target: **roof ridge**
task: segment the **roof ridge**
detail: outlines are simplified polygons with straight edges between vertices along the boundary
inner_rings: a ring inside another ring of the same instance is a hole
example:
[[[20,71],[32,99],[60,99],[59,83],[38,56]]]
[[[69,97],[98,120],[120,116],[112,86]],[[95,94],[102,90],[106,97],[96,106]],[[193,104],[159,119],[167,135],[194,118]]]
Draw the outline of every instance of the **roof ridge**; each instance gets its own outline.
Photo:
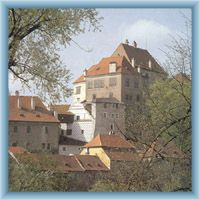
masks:
[[[81,168],[85,171],[87,170],[83,167],[83,166],[79,160],[76,156],[75,154],[74,156],[75,160],[76,160]]]

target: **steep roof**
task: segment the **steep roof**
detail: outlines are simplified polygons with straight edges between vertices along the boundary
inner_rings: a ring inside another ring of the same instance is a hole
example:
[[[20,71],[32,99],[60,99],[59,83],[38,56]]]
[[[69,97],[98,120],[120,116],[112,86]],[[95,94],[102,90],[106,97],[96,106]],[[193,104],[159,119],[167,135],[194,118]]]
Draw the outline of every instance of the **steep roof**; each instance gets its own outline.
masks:
[[[50,110],[55,111],[59,114],[68,115],[74,115],[74,114],[68,111],[70,106],[71,105],[63,104],[64,105],[59,104],[57,105],[52,105],[50,106]]]
[[[87,143],[79,140],[75,140],[75,139],[64,136],[60,136],[59,139],[59,145],[75,145],[82,146],[86,144]]]
[[[95,138],[85,145],[84,147],[102,147],[119,148],[134,148],[131,144],[121,137],[117,135],[110,135],[98,134]]]
[[[86,171],[107,171],[109,170],[104,164],[97,156],[87,155],[75,155],[75,156],[79,161],[80,163]]]
[[[133,57],[134,58],[136,66],[140,65],[141,68],[149,69],[148,64],[149,60],[151,60],[152,64],[152,70],[155,71],[162,73],[166,73],[165,72],[163,69],[157,62],[149,52],[145,49],[138,48],[128,44],[121,43],[113,53],[112,56],[125,56],[130,63]]]
[[[20,154],[29,153],[27,150],[22,147],[16,146],[10,146],[9,148],[9,152],[13,153],[14,154]]]
[[[39,122],[54,122],[58,123],[59,122],[48,110],[42,102],[40,98],[36,96],[9,96],[9,121],[20,121]],[[34,111],[31,107],[31,99],[32,97],[35,103],[35,107]],[[18,106],[18,98],[20,102],[20,109]]]
[[[111,57],[106,57],[102,59],[99,63],[90,67],[87,71],[86,75],[87,77],[94,76],[102,75],[111,74],[109,71],[109,64],[112,63],[116,63],[116,72],[119,73],[123,73],[130,72],[130,71],[137,74],[136,72],[124,56],[109,56]],[[85,81],[83,75],[82,75],[73,83],[77,83]]]

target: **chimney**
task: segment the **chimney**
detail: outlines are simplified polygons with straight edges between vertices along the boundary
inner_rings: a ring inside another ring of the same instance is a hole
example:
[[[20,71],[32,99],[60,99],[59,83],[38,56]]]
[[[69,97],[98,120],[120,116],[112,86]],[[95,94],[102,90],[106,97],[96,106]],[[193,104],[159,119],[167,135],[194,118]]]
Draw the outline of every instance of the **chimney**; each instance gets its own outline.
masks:
[[[125,41],[125,45],[126,43],[128,46],[129,42],[127,38]]]
[[[149,60],[148,65],[151,70],[152,67],[152,63],[150,59]]]
[[[131,64],[134,69],[135,67],[135,61],[134,56],[131,61]]]
[[[137,44],[136,41],[133,41],[133,47],[136,48],[137,48]]]
[[[58,118],[58,114],[55,110],[54,112],[54,116],[57,120]]]
[[[141,70],[140,65],[137,69],[138,73],[141,73]]]
[[[17,89],[15,92],[16,97],[17,96],[19,96],[19,91]]]
[[[33,96],[31,98],[31,110],[35,110],[35,100]]]
[[[86,68],[83,72],[84,77],[87,76],[87,70]]]

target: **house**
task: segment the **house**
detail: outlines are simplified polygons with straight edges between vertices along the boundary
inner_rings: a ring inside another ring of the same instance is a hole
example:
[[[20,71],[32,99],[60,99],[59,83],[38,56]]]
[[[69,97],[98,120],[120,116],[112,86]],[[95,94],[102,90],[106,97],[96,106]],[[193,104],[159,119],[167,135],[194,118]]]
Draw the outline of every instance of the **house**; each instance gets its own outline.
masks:
[[[125,164],[136,162],[140,160],[140,158],[137,153],[135,147],[123,138],[121,136],[110,134],[112,135],[106,135],[98,134],[95,138],[84,146],[81,155],[94,155],[98,156],[103,163],[110,169],[114,166],[115,166],[119,163],[127,163]]]
[[[66,136],[61,135],[59,139],[59,154],[61,155],[65,155],[80,154],[82,148],[80,148],[86,144],[86,142],[81,141],[73,139],[74,138],[70,138]]]
[[[88,69],[85,69],[83,74],[74,82],[74,102],[81,102],[85,100],[89,102],[96,98],[107,98],[114,97],[121,102],[129,105],[135,104],[139,104],[143,102],[143,94],[144,90],[156,80],[163,79],[167,78],[167,73],[163,69],[148,51],[145,49],[138,48],[136,42],[132,46],[127,43],[121,43],[116,49],[111,56],[101,59],[100,62],[92,66]]]
[[[58,119],[60,122],[60,130],[61,128],[60,132],[62,136],[67,135],[65,136],[70,135],[72,134],[72,130],[71,128],[72,124],[74,121],[74,114],[69,111],[69,109],[70,105],[65,104],[61,105],[62,104],[58,105],[50,105],[50,108],[49,108],[52,113],[52,114],[56,115]]]
[[[58,152],[58,143],[60,131],[59,124],[60,123],[58,119],[50,113],[39,97],[35,96],[20,96],[17,91],[15,96],[9,96],[9,146],[19,146],[27,149],[28,151],[33,152],[45,151],[48,152]]]
[[[74,114],[74,121],[71,125],[72,134],[67,136],[73,139],[82,141],[87,142],[91,141],[98,133],[104,134],[108,134],[110,131],[120,135],[122,131],[124,134],[125,128],[125,117],[124,115],[125,105],[113,97],[114,98],[97,98],[91,101],[92,102],[87,102],[85,101],[81,103],[76,102],[71,105],[69,109],[70,112]]]

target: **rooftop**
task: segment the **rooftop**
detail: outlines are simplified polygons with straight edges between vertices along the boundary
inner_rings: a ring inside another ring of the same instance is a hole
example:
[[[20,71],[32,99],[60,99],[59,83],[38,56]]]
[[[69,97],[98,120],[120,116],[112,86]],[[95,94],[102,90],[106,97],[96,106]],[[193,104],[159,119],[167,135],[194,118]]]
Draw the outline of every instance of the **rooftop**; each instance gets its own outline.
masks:
[[[119,148],[133,148],[135,147],[131,145],[131,144],[121,137],[117,135],[110,135],[98,134],[95,138],[85,145],[84,147],[90,147],[88,148],[97,147],[102,147]]]

